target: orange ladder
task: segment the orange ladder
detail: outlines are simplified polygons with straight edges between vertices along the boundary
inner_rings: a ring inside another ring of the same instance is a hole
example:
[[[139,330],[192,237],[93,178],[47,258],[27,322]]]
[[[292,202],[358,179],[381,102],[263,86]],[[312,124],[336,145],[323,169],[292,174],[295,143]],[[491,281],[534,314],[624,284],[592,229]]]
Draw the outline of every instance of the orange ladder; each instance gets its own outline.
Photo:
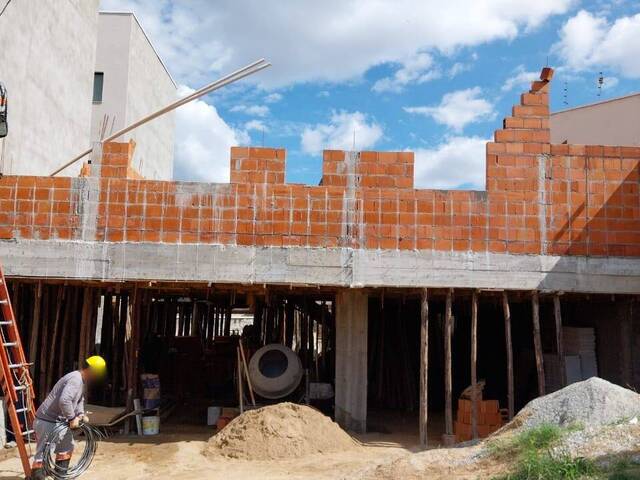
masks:
[[[34,392],[33,385],[29,370],[29,364],[26,360],[1,264],[0,266],[0,347],[1,381],[8,414],[24,471],[27,479],[31,476],[30,455],[30,444],[35,438],[33,424],[35,419]]]

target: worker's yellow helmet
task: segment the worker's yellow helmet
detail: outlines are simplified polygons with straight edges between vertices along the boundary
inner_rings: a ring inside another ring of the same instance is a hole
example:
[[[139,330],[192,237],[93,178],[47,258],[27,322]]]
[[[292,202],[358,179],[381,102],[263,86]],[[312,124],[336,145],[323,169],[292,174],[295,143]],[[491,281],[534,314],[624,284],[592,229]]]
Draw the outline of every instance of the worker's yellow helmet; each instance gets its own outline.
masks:
[[[91,371],[98,377],[102,377],[106,376],[107,371],[107,367],[106,362],[103,357],[95,355],[97,356],[92,356],[86,359],[86,363]]]

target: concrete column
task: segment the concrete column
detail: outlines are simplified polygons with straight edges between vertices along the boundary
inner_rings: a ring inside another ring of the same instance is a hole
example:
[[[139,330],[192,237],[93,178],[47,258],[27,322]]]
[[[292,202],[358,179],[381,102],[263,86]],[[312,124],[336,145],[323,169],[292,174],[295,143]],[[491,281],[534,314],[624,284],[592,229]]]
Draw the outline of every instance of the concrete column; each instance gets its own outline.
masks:
[[[339,292],[336,296],[336,356],[335,391],[335,413],[336,421],[345,429],[360,433],[366,432],[367,404],[367,355],[368,333],[368,296],[362,291],[349,289]]]

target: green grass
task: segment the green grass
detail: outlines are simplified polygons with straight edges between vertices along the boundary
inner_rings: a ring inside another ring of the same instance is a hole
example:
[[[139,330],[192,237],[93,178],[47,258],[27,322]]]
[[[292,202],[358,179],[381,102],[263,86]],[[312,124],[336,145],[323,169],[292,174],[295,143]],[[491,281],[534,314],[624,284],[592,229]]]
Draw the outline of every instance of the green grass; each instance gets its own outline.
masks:
[[[593,478],[597,473],[597,469],[590,461],[581,458],[573,459],[569,457],[552,457],[546,453],[532,453],[519,460],[514,471],[501,478],[505,480],[576,480],[588,478]]]
[[[549,424],[544,424],[538,427],[526,430],[514,436],[505,439],[501,439],[493,441],[488,446],[490,451],[493,456],[501,459],[508,458],[520,458],[543,450],[547,450],[557,441],[562,437],[562,430],[557,426]]]
[[[606,471],[602,472],[607,474],[602,478],[606,478],[609,480],[640,480],[640,466],[632,463],[627,459],[621,459],[615,464]]]
[[[513,459],[514,469],[508,474],[494,480],[575,480],[593,477],[597,473],[597,469],[590,461],[578,458],[574,460],[568,456],[552,456],[550,452],[552,447],[560,440],[566,431],[579,429],[579,425],[568,429],[562,429],[554,425],[546,424],[526,430],[508,439],[494,441],[489,446],[491,454],[496,458],[503,460]]]

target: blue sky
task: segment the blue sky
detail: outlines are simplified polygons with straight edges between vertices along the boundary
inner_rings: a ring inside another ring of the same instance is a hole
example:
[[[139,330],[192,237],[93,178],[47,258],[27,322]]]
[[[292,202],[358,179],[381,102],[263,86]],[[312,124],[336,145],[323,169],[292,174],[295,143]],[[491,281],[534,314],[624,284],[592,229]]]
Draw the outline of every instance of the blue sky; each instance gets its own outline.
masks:
[[[259,1],[255,0],[101,0],[104,10],[133,10],[179,85],[181,95],[262,56],[274,65],[253,78],[224,89],[177,111],[176,178],[187,180],[224,181],[228,178],[228,147],[237,143],[287,148],[287,181],[314,184],[320,180],[322,148],[353,148],[358,149],[416,151],[416,185],[424,187],[449,188],[484,188],[484,145],[530,81],[546,63],[556,68],[552,93],[552,110],[565,108],[565,82],[569,107],[639,91],[640,67],[640,1],[517,0],[395,0],[330,0],[323,2],[300,0]],[[598,97],[597,79],[602,70],[605,84]]]

